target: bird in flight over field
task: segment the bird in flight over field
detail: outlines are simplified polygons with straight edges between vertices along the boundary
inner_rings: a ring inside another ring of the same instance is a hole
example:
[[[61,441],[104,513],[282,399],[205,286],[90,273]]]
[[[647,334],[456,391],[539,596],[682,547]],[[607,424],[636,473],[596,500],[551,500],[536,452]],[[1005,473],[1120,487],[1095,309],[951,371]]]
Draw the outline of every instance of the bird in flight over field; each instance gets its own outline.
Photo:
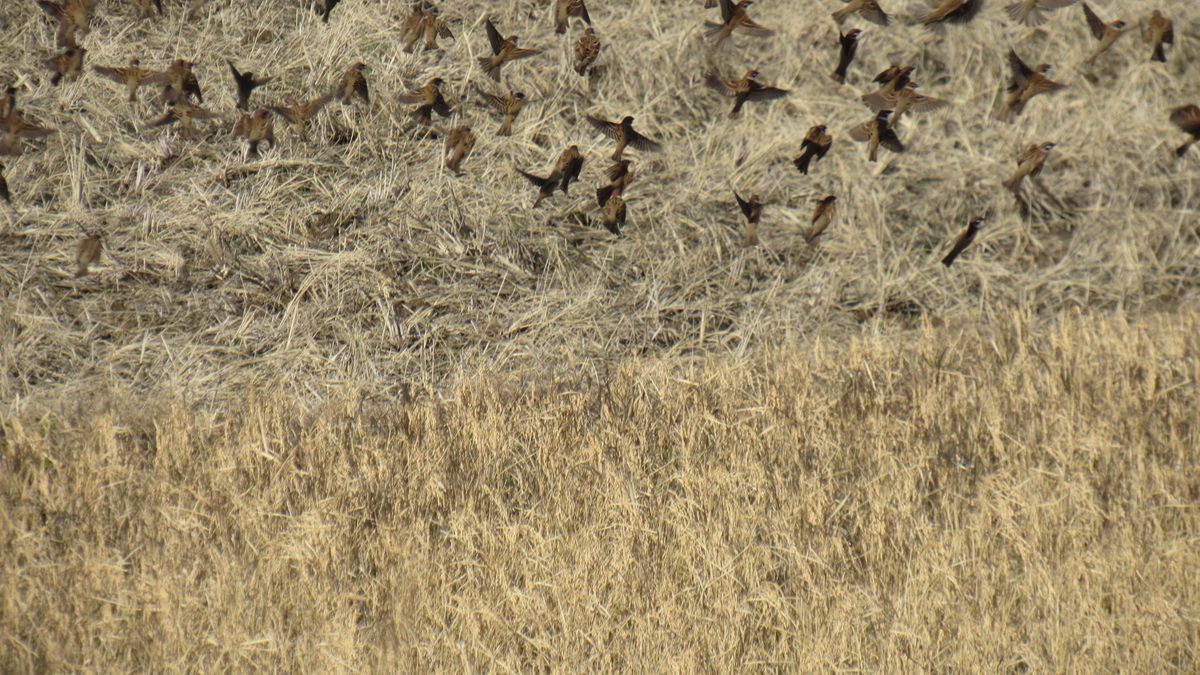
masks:
[[[1090,30],[1099,43],[1084,61],[1085,65],[1090,64],[1101,54],[1109,49],[1115,42],[1119,38],[1129,30],[1123,20],[1116,20],[1106,23],[1098,17],[1085,1],[1082,6]]]
[[[590,26],[592,22],[588,13],[584,0],[555,0],[555,33],[560,34],[565,33],[570,17],[577,17],[581,19]]]
[[[1049,79],[1046,75],[1050,69],[1049,65],[1043,63],[1031,68],[1022,61],[1013,49],[1009,51],[1009,64],[1013,76],[1007,90],[1008,94],[997,116],[1004,121],[1011,122],[1022,112],[1029,101],[1039,94],[1058,92],[1066,86]]]
[[[893,110],[893,116],[890,122],[893,126],[897,124],[904,113],[910,110],[917,112],[926,112],[935,110],[948,106],[950,101],[920,94],[916,92],[917,84],[911,83],[901,89],[888,93],[875,93],[863,97],[868,106],[877,111],[882,110]]]
[[[268,106],[268,110],[281,117],[289,123],[292,131],[303,139],[307,138],[307,124],[323,107],[333,99],[333,93],[327,93],[304,102],[299,102],[295,97],[290,95],[286,98],[283,106]]]
[[[578,75],[585,75],[588,68],[592,65],[599,55],[601,45],[600,41],[595,35],[594,29],[589,26],[581,35],[574,48],[575,61],[574,68]]]
[[[436,112],[443,117],[451,116],[451,110],[444,98],[440,88],[445,83],[441,77],[435,77],[418,89],[397,97],[398,102],[405,104],[420,104],[409,114],[415,119],[428,125],[432,118],[432,112]]]
[[[87,50],[78,46],[72,46],[44,62],[47,67],[54,72],[50,80],[52,85],[57,85],[65,81],[70,82],[77,78],[82,68],[83,58]]]
[[[1052,142],[1045,142],[1041,144],[1031,145],[1022,152],[1017,159],[1018,168],[1012,176],[1004,182],[1004,186],[1016,194],[1020,186],[1026,177],[1032,178],[1038,176],[1042,170],[1050,152],[1057,145]]]
[[[735,4],[732,0],[720,0],[719,4],[722,18],[722,23],[704,22],[708,36],[716,36],[715,46],[720,46],[724,40],[729,38],[735,29],[740,29],[747,34],[758,37],[765,37],[771,35],[772,31],[760,25],[748,16],[745,10],[753,4],[753,0],[741,0]]]
[[[763,205],[758,194],[751,194],[748,201],[744,199],[735,191],[734,194],[736,201],[747,222],[743,242],[743,246],[747,247],[756,246],[759,242],[757,232],[763,209]]]
[[[360,97],[368,106],[370,102],[368,84],[363,71],[369,67],[361,62],[356,62],[346,72],[339,81],[338,85],[334,88],[335,98],[339,99],[343,105],[349,105],[355,96]]]
[[[476,142],[476,138],[470,127],[465,124],[451,129],[446,135],[446,151],[448,155],[445,165],[457,174],[461,173],[461,164],[470,154]]]
[[[485,73],[495,81],[500,81],[501,67],[507,62],[519,59],[526,58],[539,54],[540,50],[522,48],[518,46],[518,36],[514,35],[503,37],[496,28],[490,19],[485,19],[485,30],[493,55],[479,57],[478,62]]]
[[[847,71],[856,53],[857,49],[859,36],[863,32],[859,29],[853,29],[843,34],[839,30],[839,56],[838,63],[831,77],[835,81],[839,83],[844,83]]]
[[[890,111],[884,110],[878,112],[874,118],[854,128],[848,134],[855,142],[868,142],[868,158],[870,162],[877,162],[878,149],[881,145],[893,152],[901,153],[906,150],[889,123]]]
[[[268,76],[260,77],[251,72],[240,72],[231,61],[227,61],[228,66],[235,81],[237,92],[237,108],[241,110],[249,110],[249,98],[253,91],[255,89],[270,82],[275,78]]]
[[[269,110],[264,107],[251,114],[243,113],[235,124],[234,129],[234,134],[247,140],[249,144],[247,159],[256,161],[260,156],[258,149],[259,145],[264,142],[269,143],[272,147],[276,146],[273,127],[273,119]]]
[[[78,278],[85,276],[89,273],[89,267],[98,261],[101,255],[103,246],[101,238],[94,234],[90,234],[79,242],[76,253],[77,270],[74,276]]]
[[[837,210],[836,204],[837,200],[836,196],[830,195],[820,200],[812,216],[809,230],[804,235],[807,244],[813,245],[830,224]]]
[[[607,230],[618,237],[625,224],[627,213],[626,203],[622,195],[613,194],[607,201],[602,209],[602,221]]]
[[[125,85],[128,93],[128,101],[137,103],[137,90],[143,85],[154,81],[155,72],[141,67],[139,59],[135,58],[130,59],[128,66],[124,67],[93,66],[93,70],[98,74],[111,80]]]
[[[888,26],[889,18],[880,5],[878,0],[843,0],[847,3],[845,7],[833,12],[832,16],[839,25],[843,23],[847,17],[854,13],[858,13],[862,18],[882,26]]]
[[[973,241],[978,233],[985,219],[982,217],[974,217],[970,221],[966,228],[959,234],[952,248],[949,252],[942,260],[942,265],[949,267]]]
[[[476,89],[484,101],[503,114],[503,120],[496,133],[499,136],[510,136],[512,132],[512,125],[526,103],[526,95],[521,92],[513,92],[506,96],[490,93],[476,86]]]
[[[734,98],[734,105],[729,115],[732,119],[738,115],[744,103],[748,101],[766,101],[781,98],[789,94],[787,90],[761,84],[756,79],[759,75],[758,71],[753,69],[746,72],[741,79],[727,80],[722,79],[715,74],[709,74],[706,79],[707,86],[727,96]]]
[[[626,116],[619,122],[608,121],[589,115],[586,118],[591,125],[616,142],[617,146],[612,156],[613,161],[620,161],[627,145],[643,151],[661,151],[661,144],[646,137],[634,130],[632,125],[634,120],[633,116]]]
[[[1200,106],[1190,104],[1174,109],[1171,113],[1170,118],[1171,122],[1184,132],[1191,135],[1190,139],[1176,149],[1176,155],[1181,158],[1191,146],[1200,140]]]
[[[1153,44],[1152,61],[1166,62],[1164,44],[1174,44],[1173,22],[1162,14],[1160,10],[1155,9],[1147,21],[1147,27],[1145,33],[1145,40]]]
[[[606,173],[610,183],[596,190],[597,200],[600,207],[604,207],[609,199],[614,195],[621,196],[631,183],[634,177],[634,172],[631,166],[631,161],[623,159],[613,164]]]
[[[92,15],[98,0],[64,0],[60,2],[55,2],[51,0],[36,0],[43,12],[58,23],[58,29],[56,35],[56,46],[67,48],[77,46],[76,34],[85,35],[89,34]]]
[[[802,154],[794,160],[794,164],[801,173],[807,175],[809,171],[810,163],[815,160],[820,161],[830,149],[832,142],[832,136],[828,133],[825,125],[816,125],[809,129],[802,143]]]
[[[1079,0],[1020,0],[1006,6],[1005,10],[1013,21],[1031,27],[1041,26],[1047,19],[1044,12],[1069,6]]]
[[[983,0],[929,0],[931,8],[920,21],[930,30],[942,31],[946,23],[966,24],[976,17],[983,5]]]

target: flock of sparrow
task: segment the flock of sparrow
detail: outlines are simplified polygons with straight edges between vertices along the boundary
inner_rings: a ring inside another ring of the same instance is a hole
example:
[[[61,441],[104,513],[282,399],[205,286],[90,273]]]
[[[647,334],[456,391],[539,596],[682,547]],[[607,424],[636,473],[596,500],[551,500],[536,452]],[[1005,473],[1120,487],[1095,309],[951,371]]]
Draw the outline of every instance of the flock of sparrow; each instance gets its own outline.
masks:
[[[371,104],[365,63],[355,62],[330,90],[304,102],[288,95],[282,104],[251,108],[253,92],[274,78],[242,71],[228,62],[238,101],[233,133],[248,143],[247,157],[257,160],[261,144],[275,145],[274,117],[282,118],[297,137],[304,139],[308,123],[331,101],[351,106],[356,100]],[[159,86],[165,111],[150,127],[178,124],[184,134],[196,134],[198,121],[228,118],[226,114],[203,108],[203,94],[192,62],[180,58],[161,70],[143,67],[136,57],[124,66],[93,65],[92,72],[125,86],[130,102],[137,102],[141,86]],[[906,150],[895,129],[905,112],[919,113],[946,107],[949,101],[918,93],[912,65],[893,65],[874,77],[879,89],[861,98],[876,114],[848,131],[850,139],[867,145],[868,161],[877,161],[879,147],[898,153]],[[607,184],[595,191],[603,225],[616,236],[627,220],[624,196],[634,177],[633,164],[623,156],[627,146],[647,153],[661,150],[661,144],[634,129],[632,115],[613,121],[587,115],[590,125],[615,143]],[[87,35],[98,0],[35,0],[57,27],[56,42],[61,51],[45,62],[53,85],[80,77],[86,50],[78,40]],[[1062,90],[1066,86],[1050,79],[1047,63],[1030,67],[1010,48],[1008,58],[1012,78],[996,118],[1010,123],[1017,119],[1034,97]],[[587,25],[574,42],[574,71],[586,77],[602,49],[584,0],[554,0],[555,32],[566,33],[573,17]],[[416,0],[398,35],[405,51],[439,48],[438,38],[453,38],[446,18],[427,0]],[[704,0],[705,8],[719,8],[721,20],[705,22],[707,37],[717,46],[736,35],[763,37],[773,34],[748,15],[754,0]],[[48,136],[55,130],[29,122],[17,108],[17,88],[9,85],[0,100],[0,154],[22,154],[25,140]],[[727,79],[711,72],[704,83],[733,101],[729,115],[736,118],[747,103],[783,99],[789,91],[759,82],[759,72],[751,69],[739,78]],[[539,55],[542,51],[519,46],[518,35],[504,35],[489,18],[483,23],[491,54],[478,58],[480,70],[498,84],[506,63]],[[579,178],[585,158],[576,144],[564,149],[545,176],[517,169],[538,190],[534,207]],[[433,114],[449,119],[453,110],[442,93],[443,79],[435,76],[420,88],[396,97],[415,121],[433,126]],[[971,22],[980,12],[985,0],[930,0],[930,10],[918,21],[934,32],[944,31],[946,25]],[[1083,63],[1090,64],[1132,28],[1122,20],[1104,22],[1085,1],[1081,7],[1089,30],[1098,43]],[[445,165],[457,174],[475,146],[476,134],[468,124],[440,130],[445,140]],[[1004,185],[1018,195],[1024,178],[1038,177],[1055,143],[1047,142],[1028,146],[1016,159],[1017,169]],[[528,99],[519,91],[497,94],[475,86],[481,97],[502,117],[496,135],[508,135]],[[825,124],[809,128],[794,164],[805,175],[831,150],[833,138]],[[1071,6],[1079,0],[1019,0],[1004,8],[1011,20],[1033,27],[1046,21],[1045,12]],[[843,0],[845,6],[832,13],[838,27],[854,16],[885,27],[891,20],[881,5],[889,0]],[[1152,46],[1151,59],[1166,62],[1166,47],[1174,43],[1173,23],[1156,9],[1145,22],[1144,37]],[[838,60],[831,77],[842,84],[855,57],[862,29],[838,30]],[[1179,157],[1200,138],[1200,105],[1186,105],[1170,111],[1170,120],[1191,137],[1176,150]],[[754,246],[764,205],[756,193],[745,199],[735,191],[734,198],[746,220],[744,245]],[[813,245],[834,219],[838,199],[832,194],[819,200],[804,239]],[[93,233],[79,242],[76,276],[83,276],[102,253],[102,240]],[[973,217],[941,261],[949,267],[976,237],[985,218]],[[163,12],[162,0],[129,0],[148,18]],[[321,21],[327,22],[341,0],[317,2]],[[11,203],[12,197],[0,164],[0,197]],[[190,0],[189,13],[198,11],[206,0]]]

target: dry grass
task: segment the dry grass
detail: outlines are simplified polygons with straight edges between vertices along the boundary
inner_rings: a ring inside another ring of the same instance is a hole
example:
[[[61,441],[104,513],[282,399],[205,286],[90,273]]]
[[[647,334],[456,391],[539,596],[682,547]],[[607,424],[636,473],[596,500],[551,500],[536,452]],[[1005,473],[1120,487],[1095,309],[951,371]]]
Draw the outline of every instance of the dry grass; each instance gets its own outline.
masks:
[[[1200,313],[1188,312],[1136,322],[1075,316],[1035,331],[1023,317],[992,332],[948,328],[762,356],[745,363],[633,360],[603,382],[560,381],[541,391],[501,373],[464,380],[445,400],[377,401],[361,389],[312,407],[298,406],[292,393],[259,392],[225,420],[205,420],[196,408],[175,401],[135,407],[111,397],[10,418],[3,426],[0,539],[0,670],[477,671],[616,669],[651,672],[777,665],[825,672],[835,669],[1073,672],[1196,672],[1199,629],[1200,424]]]

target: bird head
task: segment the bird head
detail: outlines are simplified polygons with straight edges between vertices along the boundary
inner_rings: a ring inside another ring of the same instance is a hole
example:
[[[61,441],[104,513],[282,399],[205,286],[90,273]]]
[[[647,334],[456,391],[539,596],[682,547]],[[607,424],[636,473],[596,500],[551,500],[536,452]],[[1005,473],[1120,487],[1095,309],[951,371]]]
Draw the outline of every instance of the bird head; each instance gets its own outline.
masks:
[[[361,72],[369,67],[365,63],[361,62],[356,62],[352,67],[353,70]]]
[[[514,98],[518,100],[524,100],[526,99],[526,95],[522,92],[515,92],[514,94]]]
[[[430,80],[430,84],[436,87],[440,87],[444,84],[444,80],[439,77],[435,77]]]
[[[845,34],[845,39],[856,41],[860,35],[863,31],[860,29],[852,29]]]
[[[889,110],[882,110],[877,113],[877,119],[883,121],[887,121],[893,111]]]
[[[590,36],[594,35],[595,30],[590,26],[584,30],[584,35]]]
[[[1163,18],[1163,15],[1160,10],[1156,9],[1152,11],[1152,18],[1159,19]]]
[[[760,203],[760,196],[756,193],[752,193],[749,198],[749,202],[755,204]]]
[[[818,133],[824,133],[827,129],[826,125],[820,124],[822,125],[818,125],[814,126],[813,130]]]
[[[260,108],[254,113],[254,117],[261,120],[267,118],[270,114],[268,110],[264,108]]]
[[[1127,25],[1125,21],[1121,20],[1115,20],[1110,24],[1114,29],[1119,30],[1123,30]]]
[[[288,95],[285,99],[285,105],[289,107],[294,107],[299,104],[296,98],[292,95]]]
[[[979,227],[986,221],[986,217],[982,216],[975,216],[969,221],[969,226]]]
[[[1050,64],[1038,64],[1033,70],[1038,73],[1044,75],[1050,72],[1051,68]]]
[[[130,67],[136,67],[140,65],[140,60],[136,57],[132,57],[129,62]]]
[[[1055,147],[1056,147],[1056,143],[1052,142],[1045,142],[1040,145],[1041,150],[1044,152],[1048,152]]]
[[[751,69],[746,72],[745,77],[748,79],[756,79],[759,75],[759,71],[755,70],[756,69]]]
[[[626,115],[621,121],[621,125],[630,125],[634,122],[634,117]]]

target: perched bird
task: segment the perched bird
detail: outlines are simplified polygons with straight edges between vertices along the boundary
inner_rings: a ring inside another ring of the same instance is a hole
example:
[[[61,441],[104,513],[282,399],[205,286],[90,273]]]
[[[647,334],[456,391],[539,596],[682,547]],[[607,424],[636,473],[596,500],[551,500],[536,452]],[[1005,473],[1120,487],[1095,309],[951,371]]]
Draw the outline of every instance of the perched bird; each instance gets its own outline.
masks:
[[[1005,10],[1013,21],[1031,27],[1041,26],[1047,18],[1043,12],[1065,7],[1074,3],[1078,0],[1020,0],[1008,5]]]
[[[847,71],[856,53],[859,35],[863,32],[859,29],[853,29],[843,34],[839,30],[839,57],[837,67],[831,76],[833,80],[839,83],[844,83]]]
[[[815,125],[808,130],[802,143],[802,154],[794,160],[794,164],[801,173],[807,175],[809,170],[810,164],[814,159],[818,161],[823,158],[830,148],[832,143],[832,137],[827,131],[825,125]]]
[[[29,139],[45,137],[53,133],[53,129],[39,126],[28,122],[17,110],[15,99],[15,88],[10,86],[5,97],[6,104],[0,107],[5,112],[3,117],[0,121],[4,134],[0,142],[0,154],[20,155],[22,150],[21,139]]]
[[[1191,135],[1190,139],[1176,149],[1176,155],[1181,158],[1190,147],[1200,139],[1200,106],[1190,104],[1173,109],[1170,116],[1171,122],[1184,132]]]
[[[719,4],[721,12],[722,23],[704,22],[708,36],[716,36],[715,44],[719,46],[723,41],[729,38],[735,29],[740,29],[747,34],[758,37],[765,37],[771,35],[772,31],[758,24],[749,17],[745,10],[753,4],[753,0],[739,0],[736,4],[731,0],[720,0]]]
[[[751,194],[749,200],[744,200],[735,190],[734,195],[738,205],[747,221],[746,228],[743,240],[743,246],[747,247],[756,246],[759,242],[757,232],[759,222],[761,218],[763,207],[758,194]]]
[[[555,0],[555,33],[560,34],[565,32],[569,21],[569,17],[577,17],[581,19],[590,26],[592,22],[588,13],[584,0]]]
[[[166,111],[161,117],[150,123],[151,127],[163,126],[178,122],[186,135],[193,135],[196,130],[194,122],[197,121],[222,118],[221,114],[208,110],[196,105],[185,99],[181,98],[169,105]]]
[[[238,97],[237,108],[243,110],[249,110],[249,98],[254,89],[270,82],[274,78],[270,76],[260,77],[251,72],[240,72],[231,61],[226,61],[229,67],[236,84]]]
[[[140,67],[140,61],[136,57],[130,59],[128,67],[93,66],[93,70],[98,74],[126,86],[130,102],[138,102],[137,91],[142,85],[155,81],[155,72]]]
[[[1052,142],[1046,142],[1039,145],[1031,145],[1022,152],[1016,160],[1018,167],[1013,176],[1004,182],[1004,186],[1015,193],[1018,192],[1020,186],[1026,177],[1035,177],[1039,175],[1050,152],[1057,145]]]
[[[156,10],[160,17],[163,13],[162,6],[162,0],[133,0],[134,4],[141,10],[142,18],[149,18],[153,16]]]
[[[921,19],[921,23],[931,30],[944,30],[944,23],[957,23],[962,24],[971,21],[979,12],[983,5],[983,0],[929,0],[931,7],[930,11]]]
[[[882,10],[878,0],[842,0],[847,3],[845,7],[832,13],[833,18],[840,26],[848,16],[857,12],[862,18],[882,26],[888,26],[890,17]]]
[[[593,28],[589,26],[581,35],[574,48],[575,60],[574,69],[580,75],[585,75],[586,71],[598,57],[600,50],[601,44],[599,40],[595,35]]]
[[[79,242],[76,253],[77,270],[74,276],[78,278],[85,276],[89,273],[89,267],[98,261],[101,255],[103,246],[101,238],[94,234],[90,234]]]
[[[540,53],[540,50],[525,49],[518,46],[518,36],[514,35],[506,37],[501,36],[490,19],[485,19],[485,29],[493,55],[480,57],[478,61],[483,71],[495,81],[499,81],[502,65],[510,61],[530,57]]]
[[[357,62],[348,69],[333,90],[335,98],[339,99],[344,106],[349,104],[356,95],[369,105],[370,101],[367,81],[363,71],[368,68],[363,62]]]
[[[155,73],[152,80],[164,85],[163,96],[166,103],[170,104],[187,97],[194,97],[198,103],[203,103],[203,96],[196,76],[193,70],[193,63],[182,59],[177,59],[166,70]]]
[[[1099,18],[1085,1],[1082,5],[1086,20],[1093,35],[1099,42],[1097,46],[1082,63],[1091,64],[1102,53],[1110,48],[1120,36],[1127,32],[1126,23],[1122,20],[1116,20],[1106,24]]]
[[[432,117],[432,112],[436,112],[443,117],[450,117],[451,111],[439,88],[445,83],[441,77],[435,77],[418,89],[397,97],[398,102],[405,104],[419,104],[409,115],[424,124],[430,124]]]
[[[475,144],[476,138],[469,126],[463,125],[451,129],[446,135],[446,151],[449,155],[446,161],[446,165],[457,174],[460,170],[461,163],[468,157]]]
[[[613,234],[619,236],[621,231],[625,224],[627,212],[626,203],[622,195],[613,194],[606,202],[602,209],[602,221],[607,230]]]
[[[0,199],[3,199],[6,203],[11,204],[12,198],[9,186],[3,174],[4,168],[3,164],[0,164]]]
[[[877,162],[878,149],[880,145],[896,153],[904,152],[905,148],[889,124],[890,111],[884,110],[878,112],[874,118],[854,128],[849,132],[849,136],[856,142],[867,142],[869,146],[868,160],[872,162]]]
[[[789,93],[787,90],[764,85],[756,81],[759,72],[753,69],[746,72],[742,78],[733,80],[723,80],[715,74],[709,74],[706,79],[707,86],[723,94],[734,98],[734,105],[728,116],[732,118],[737,116],[746,101],[765,101],[781,98]]]
[[[1050,70],[1050,66],[1043,63],[1031,68],[1021,60],[1014,50],[1010,49],[1009,64],[1014,76],[1007,89],[1008,94],[997,116],[1001,121],[1012,122],[1021,113],[1028,102],[1038,94],[1059,92],[1065,85],[1050,80],[1046,75]]]
[[[1147,27],[1145,33],[1145,40],[1153,44],[1152,61],[1166,62],[1164,44],[1174,44],[1173,22],[1162,14],[1160,10],[1155,9],[1147,21]]]
[[[247,156],[248,160],[257,160],[260,156],[258,149],[259,143],[267,142],[273,147],[275,143],[273,124],[273,119],[268,109],[260,108],[252,114],[243,113],[236,122],[233,130],[235,135],[248,140],[249,148]]]
[[[985,219],[982,217],[974,217],[970,221],[965,230],[960,233],[950,251],[942,260],[942,264],[949,267],[970,244],[974,240],[980,229]]]
[[[512,132],[512,125],[526,103],[526,95],[521,92],[514,92],[506,96],[489,93],[476,86],[476,90],[487,103],[503,114],[503,120],[496,133],[499,136],[509,136]]]
[[[661,144],[646,137],[634,130],[632,124],[635,119],[631,116],[626,116],[619,122],[607,121],[587,114],[586,119],[593,127],[617,142],[617,146],[612,156],[613,161],[620,161],[627,144],[641,151],[661,151]]]
[[[268,106],[268,110],[285,119],[291,126],[291,131],[305,140],[307,129],[307,123],[328,103],[333,99],[333,93],[327,93],[302,103],[293,96],[286,97],[284,106]]]
[[[807,244],[813,245],[830,224],[837,210],[836,204],[837,200],[836,196],[830,195],[820,200],[813,214],[810,227],[804,236]]]
[[[37,0],[37,4],[47,15],[58,23],[58,29],[56,35],[56,45],[64,48],[77,46],[77,34],[88,35],[93,12],[98,0],[64,0],[60,2],[55,2],[51,0]]]
[[[623,159],[613,164],[606,173],[610,183],[596,190],[597,200],[600,207],[604,207],[611,197],[622,195],[631,183],[634,177],[634,172],[631,167],[631,161]]]
[[[68,48],[63,52],[45,61],[45,65],[52,70],[53,74],[50,81],[52,85],[57,85],[65,80],[69,82],[77,78],[82,68],[83,58],[87,50],[78,46],[73,46]]]
[[[338,5],[341,0],[324,0],[321,15],[321,19],[323,23],[328,23],[330,14],[334,8]]]
[[[921,94],[916,92],[917,84],[911,83],[902,89],[888,93],[875,93],[863,97],[868,106],[877,111],[882,110],[893,110],[891,124],[895,126],[905,112],[911,110],[915,112],[925,112],[939,109],[949,105],[949,101]]]

